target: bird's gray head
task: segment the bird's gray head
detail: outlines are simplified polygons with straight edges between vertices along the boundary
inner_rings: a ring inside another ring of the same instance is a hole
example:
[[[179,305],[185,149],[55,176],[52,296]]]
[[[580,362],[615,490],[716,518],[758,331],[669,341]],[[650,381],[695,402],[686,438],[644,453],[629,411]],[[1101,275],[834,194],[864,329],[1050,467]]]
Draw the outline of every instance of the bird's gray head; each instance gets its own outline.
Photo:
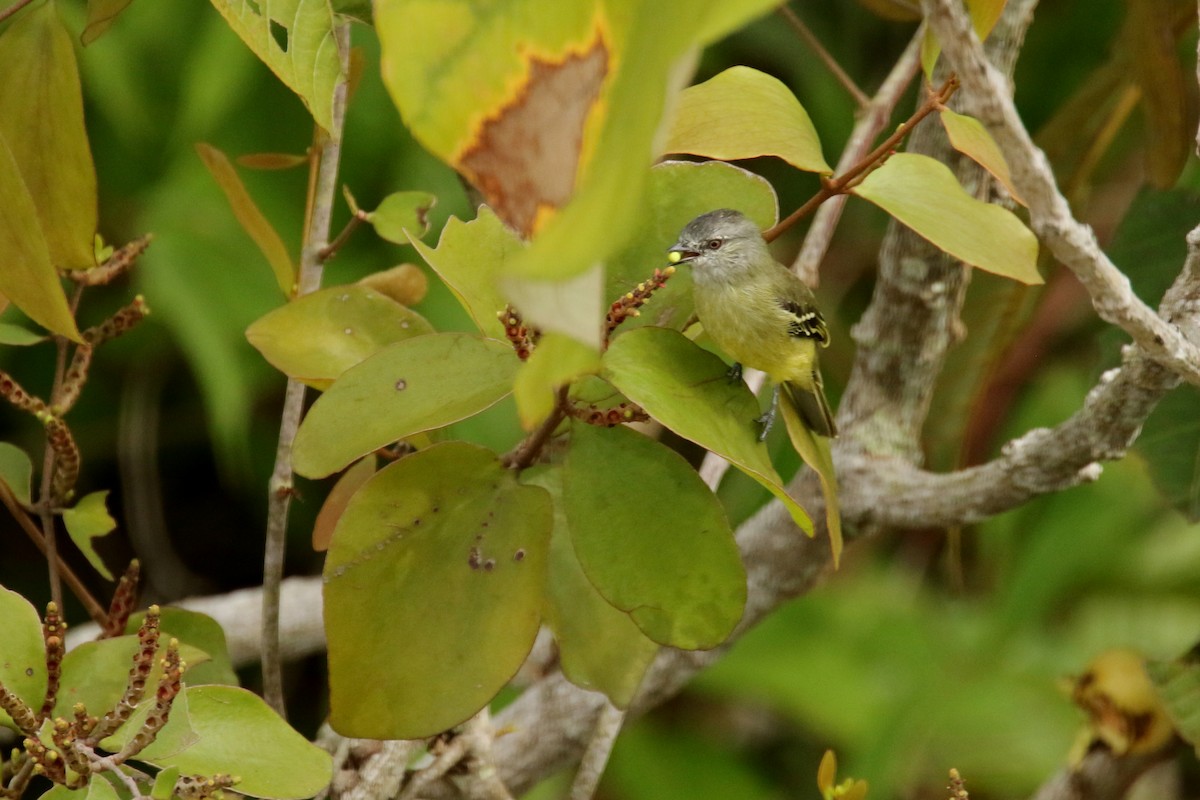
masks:
[[[719,209],[696,217],[684,227],[677,242],[668,250],[668,260],[672,263],[688,263],[693,267],[696,280],[717,280],[730,278],[760,260],[768,252],[759,228],[740,212],[730,209]]]

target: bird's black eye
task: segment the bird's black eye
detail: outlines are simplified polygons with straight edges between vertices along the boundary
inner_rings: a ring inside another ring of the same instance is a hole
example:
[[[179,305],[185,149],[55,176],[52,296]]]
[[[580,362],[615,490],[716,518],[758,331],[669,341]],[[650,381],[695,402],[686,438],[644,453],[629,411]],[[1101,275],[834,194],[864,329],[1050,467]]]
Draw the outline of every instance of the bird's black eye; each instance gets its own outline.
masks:
[[[709,249],[714,251],[720,249],[723,243],[723,239],[715,238],[707,241],[705,246]]]

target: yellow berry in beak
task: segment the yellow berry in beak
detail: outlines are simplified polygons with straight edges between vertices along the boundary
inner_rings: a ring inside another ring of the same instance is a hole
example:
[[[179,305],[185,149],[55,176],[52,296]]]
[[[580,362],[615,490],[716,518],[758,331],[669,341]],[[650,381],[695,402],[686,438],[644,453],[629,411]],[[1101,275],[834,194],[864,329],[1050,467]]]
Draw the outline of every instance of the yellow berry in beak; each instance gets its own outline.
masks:
[[[682,254],[678,251],[669,251],[667,257],[667,259],[670,264],[677,264],[682,258]]]

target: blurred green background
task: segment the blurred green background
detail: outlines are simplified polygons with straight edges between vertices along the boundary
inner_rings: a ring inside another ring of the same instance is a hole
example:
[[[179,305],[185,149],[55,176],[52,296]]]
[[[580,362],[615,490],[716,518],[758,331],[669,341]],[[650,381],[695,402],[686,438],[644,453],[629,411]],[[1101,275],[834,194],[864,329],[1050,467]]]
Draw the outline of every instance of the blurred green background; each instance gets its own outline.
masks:
[[[1200,639],[1200,535],[1174,507],[1196,507],[1200,409],[1194,389],[1180,389],[1147,425],[1142,451],[1106,468],[1099,482],[1046,498],[967,530],[906,532],[852,548],[841,571],[811,594],[782,608],[674,701],[631,726],[618,745],[601,791],[605,799],[814,797],[816,767],[825,748],[837,750],[842,774],[869,779],[873,797],[942,797],[948,767],[962,770],[974,798],[1024,795],[1063,763],[1081,719],[1056,684],[1106,648],[1129,644],[1151,657],[1173,658]],[[132,278],[87,295],[80,322],[91,325],[140,291],[154,313],[136,332],[102,348],[71,423],[85,458],[80,492],[111,488],[119,531],[101,544],[110,564],[122,565],[135,550],[144,557],[148,603],[259,583],[267,480],[274,456],[284,381],[244,340],[245,327],[281,301],[266,262],[237,224],[192,146],[203,140],[230,154],[306,151],[313,126],[300,102],[257,61],[206,2],[134,2],[104,37],[79,53],[88,125],[99,178],[102,234],[118,244],[150,231],[157,237]],[[969,337],[956,352],[927,429],[929,463],[940,470],[989,456],[1005,439],[1070,416],[1103,370],[1116,365],[1121,338],[1098,323],[1079,287],[1047,263],[1048,288],[1030,292],[976,275],[964,318]],[[1120,130],[1077,198],[1082,213],[1148,301],[1155,304],[1182,261],[1183,235],[1200,215],[1195,158],[1171,190],[1144,187],[1145,129],[1137,113]],[[438,195],[429,242],[450,215],[474,216],[457,176],[414,144],[383,89],[372,31],[356,24],[353,43],[363,49],[367,68],[348,115],[342,179],[366,209],[392,191],[418,188]],[[1039,130],[1114,56],[1125,6],[1121,0],[1046,0],[1039,9],[1017,69],[1018,103],[1031,129]],[[704,53],[697,81],[736,63],[763,69],[788,82],[809,112],[833,163],[853,124],[855,104],[779,16],[767,16]],[[848,331],[868,302],[885,217],[867,204],[851,202],[822,271],[821,299],[836,335],[824,371],[835,399],[849,373],[853,349]],[[913,24],[882,20],[854,1],[795,4],[795,9],[861,86],[872,92],[913,33]],[[294,251],[298,250],[306,172],[240,171],[251,193]],[[0,582],[41,604],[48,599],[40,556],[9,520],[0,533]],[[363,230],[328,266],[326,284],[343,283],[418,257]],[[311,523],[328,486],[301,480],[292,518],[288,573],[316,574],[322,560],[308,545]],[[315,659],[289,670],[294,719],[310,735],[323,714],[324,665]],[[41,346],[0,351],[0,366],[35,392],[50,385],[52,349]],[[785,214],[813,193],[816,179],[767,159],[746,164],[773,181]],[[502,449],[519,435],[512,406],[502,403],[459,434]],[[418,309],[441,330],[470,330],[470,320],[431,275],[431,292]],[[738,521],[767,499],[756,484],[732,474],[721,495]],[[40,454],[40,430],[32,418],[0,414],[0,437]],[[1004,311],[1043,325],[1006,351]],[[72,32],[83,29],[83,0],[58,1]],[[979,373],[1007,364],[1004,390],[980,384]],[[1049,152],[1071,155],[1091,142],[1050,141]],[[1195,53],[1195,31],[1179,40],[1181,69]],[[802,230],[775,245],[781,259],[794,256]],[[531,796],[555,797],[562,785],[551,781]],[[780,441],[776,463],[796,468]],[[339,205],[334,229],[349,216]],[[98,595],[111,590],[93,577]]]

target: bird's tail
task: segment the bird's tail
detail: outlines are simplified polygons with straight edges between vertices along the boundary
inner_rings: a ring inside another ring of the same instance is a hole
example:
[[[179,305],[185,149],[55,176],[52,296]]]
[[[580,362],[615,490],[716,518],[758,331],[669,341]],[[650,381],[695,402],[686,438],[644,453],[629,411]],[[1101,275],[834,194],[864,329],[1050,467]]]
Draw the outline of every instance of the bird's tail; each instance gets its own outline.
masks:
[[[796,396],[815,397],[812,393],[806,392],[785,382],[783,396],[779,408],[791,442],[801,457],[817,474],[820,481],[825,502],[826,524],[830,539],[834,568],[838,566],[843,545],[838,494],[838,485],[832,458],[831,439],[826,435],[816,435],[820,429],[804,417],[803,407],[795,401]],[[818,383],[814,404],[824,412],[817,418],[825,420],[829,430],[833,430],[833,422],[823,395]]]
[[[823,437],[832,438],[838,435],[832,412],[824,393],[823,384],[819,371],[814,370],[812,389],[806,389],[792,382],[783,382],[782,387],[785,400],[790,402],[808,429]]]

